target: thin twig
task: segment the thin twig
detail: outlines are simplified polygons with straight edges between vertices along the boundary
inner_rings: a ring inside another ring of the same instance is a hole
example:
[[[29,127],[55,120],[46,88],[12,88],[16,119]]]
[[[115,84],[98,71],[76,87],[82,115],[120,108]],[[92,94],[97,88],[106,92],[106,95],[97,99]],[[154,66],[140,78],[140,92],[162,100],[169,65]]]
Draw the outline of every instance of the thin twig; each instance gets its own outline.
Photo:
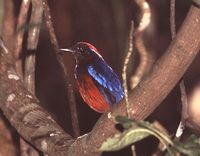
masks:
[[[180,85],[179,83],[181,94],[182,109],[181,116],[181,120],[177,129],[175,137],[176,137],[176,140],[179,140],[181,137],[185,128],[186,121],[188,118],[188,101],[185,87],[184,82],[185,81],[181,80]]]
[[[150,22],[151,13],[150,11],[149,4],[144,0],[136,0],[136,2],[140,8],[141,13],[142,15],[140,20],[139,25],[135,32],[134,33],[135,41],[135,45],[139,53],[140,57],[140,61],[139,65],[136,70],[135,74],[130,78],[130,85],[131,89],[134,89],[138,84],[141,80],[144,75],[147,71],[147,68],[149,56],[148,57],[147,51],[144,44],[143,40],[142,36],[143,37],[144,30],[147,28]],[[132,155],[135,156],[136,154],[135,147],[133,146],[131,147],[132,153]],[[127,110],[129,118],[130,116],[129,109],[129,105],[127,105]],[[131,48],[133,49],[133,45]]]
[[[22,61],[21,55],[22,51],[22,45],[24,34],[25,29],[24,28],[27,21],[28,11],[30,7],[30,0],[23,0],[21,4],[20,11],[17,22],[16,32],[15,33],[14,52],[15,58],[16,60],[15,65],[17,72],[20,76],[22,78],[23,78],[23,74]]]
[[[31,50],[35,50],[37,48],[39,37],[40,29],[42,21],[43,10],[42,3],[40,0],[32,0],[32,9],[31,18],[29,24],[30,28],[29,29],[28,38],[27,49]]]
[[[28,43],[28,49],[35,50],[37,46],[38,40],[39,39],[40,25],[42,20],[42,16],[43,10],[41,1],[33,0],[32,1],[32,9],[31,18],[29,23],[30,27],[28,36],[28,40],[27,45]],[[25,61],[24,74],[24,81],[25,85],[29,91],[33,94],[35,94],[35,53],[31,54],[27,54]]]
[[[68,73],[67,69],[64,64],[64,61],[61,55],[59,55],[59,48],[55,33],[51,18],[51,16],[48,4],[46,0],[42,0],[43,4],[44,13],[46,21],[46,23],[49,33],[51,42],[53,46],[54,50],[55,54],[56,52],[56,57],[63,71],[65,83],[67,90],[67,95],[69,103],[71,115],[72,120],[72,124],[74,133],[74,136],[77,137],[80,135],[79,123],[78,120],[76,100],[75,99],[74,92],[72,84],[68,75]]]
[[[136,150],[134,145],[131,146],[132,156],[138,156],[136,154]]]
[[[136,2],[140,8],[142,16],[141,17],[141,21],[140,19],[139,25],[135,32],[134,37],[135,35],[135,45],[138,51],[140,59],[140,62],[137,68],[135,73],[130,79],[130,83],[131,89],[135,88],[141,80],[146,73],[147,73],[151,66],[150,67],[150,63],[151,61],[150,56],[147,51],[144,44],[143,37],[144,31],[148,26],[150,24],[151,14],[150,8],[148,3],[144,0],[136,0]]]
[[[31,18],[29,23],[30,27],[28,36],[28,40],[27,44],[28,49],[35,50],[37,47],[39,37],[40,27],[42,20],[42,16],[43,10],[41,1],[33,0],[32,1],[32,9]],[[27,55],[25,60],[24,81],[27,88],[32,94],[35,94],[35,53],[31,54],[29,54]]]
[[[181,91],[181,95],[182,107],[181,120],[177,129],[175,137],[176,137],[176,140],[179,140],[182,135],[185,128],[185,116],[187,112],[187,97],[184,84],[184,80],[182,78],[181,81],[179,85]],[[176,16],[175,18],[176,14],[175,14],[176,12],[176,8],[175,10],[176,5],[174,4],[176,4],[176,0],[170,0],[170,28],[172,41],[176,36]]]
[[[127,77],[126,72],[127,74],[127,66],[130,59],[131,55],[133,51],[133,35],[135,35],[135,43],[137,48],[140,55],[140,63],[137,69],[135,74],[131,77],[130,82],[131,89],[135,88],[140,81],[144,75],[146,71],[146,67],[148,62],[148,57],[147,52],[144,45],[142,37],[145,29],[149,24],[150,22],[150,11],[148,3],[144,0],[143,1],[139,0],[136,0],[136,1],[140,8],[141,9],[142,17],[140,21],[139,25],[134,34],[134,25],[133,21],[131,24],[131,28],[129,36],[129,49],[126,57],[124,63],[122,76],[123,78],[123,83],[125,95],[125,100],[127,112],[127,116],[130,117],[129,103],[128,100]],[[136,147],[132,146],[132,155],[135,155],[135,148]]]
[[[23,78],[23,74],[22,59],[21,55],[22,51],[22,45],[24,37],[25,25],[27,21],[28,12],[30,7],[30,0],[23,0],[21,4],[16,31],[15,40],[15,54],[16,62],[15,64],[17,72],[20,76],[22,78]],[[30,92],[35,93],[35,75],[34,70],[35,72],[35,55],[33,54],[32,56],[32,54],[26,58],[25,63],[25,72],[24,81],[25,85]],[[20,148],[21,156],[26,156],[30,155],[34,156],[38,156],[39,154],[37,151],[21,138],[20,139]],[[31,21],[32,21],[34,16],[35,16],[34,12],[40,13],[36,11],[35,10],[35,6],[33,3],[32,7],[33,6],[31,17]],[[35,37],[39,35],[37,34],[32,35]],[[37,8],[39,8],[38,5]]]
[[[133,39],[134,27],[134,23],[135,22],[131,21],[131,25],[129,35],[129,46],[128,51],[125,58],[123,68],[122,74],[123,82],[124,91],[125,95],[125,99],[127,111],[127,115],[129,118],[129,106],[128,97],[128,93],[127,78],[127,72],[128,64],[130,60],[130,58],[133,52]]]
[[[35,94],[35,56],[36,58],[35,53],[33,54],[31,54],[27,56],[25,60],[24,75],[24,83],[28,91],[32,93],[34,96]],[[22,139],[20,139],[20,144],[21,156],[30,156],[28,155],[35,156],[39,156],[39,155],[38,151],[37,151],[26,142]]]
[[[33,54],[31,54],[26,57],[25,62],[24,78],[24,82],[26,87],[27,87],[28,91],[29,91],[33,94],[35,94],[35,53]]]
[[[123,66],[122,79],[123,77],[123,85],[125,96],[125,101],[127,113],[128,118],[130,118],[129,108],[128,93],[127,78],[127,72],[128,64],[130,60],[130,58],[133,52],[133,43],[134,27],[134,21],[131,21],[131,25],[129,34],[129,38],[128,51],[125,58]],[[132,154],[134,156],[136,156],[135,147],[134,145],[131,146]]]
[[[170,0],[170,24],[171,38],[174,39],[176,35],[176,24],[175,21],[176,23],[175,19],[176,21],[175,14],[175,4],[176,0]]]
[[[14,48],[16,60],[17,59],[20,57],[22,49],[22,45],[24,33],[25,29],[24,28],[27,21],[28,12],[30,7],[30,0],[23,0],[21,4],[20,11],[17,22],[16,32],[15,39],[15,48]]]

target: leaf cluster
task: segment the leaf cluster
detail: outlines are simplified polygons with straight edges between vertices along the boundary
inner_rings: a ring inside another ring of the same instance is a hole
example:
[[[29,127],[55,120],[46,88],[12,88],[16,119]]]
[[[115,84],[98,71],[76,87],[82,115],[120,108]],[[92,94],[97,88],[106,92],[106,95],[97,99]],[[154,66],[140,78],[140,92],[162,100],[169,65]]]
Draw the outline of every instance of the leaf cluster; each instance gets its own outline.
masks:
[[[156,128],[150,123],[146,121],[135,121],[123,116],[118,116],[117,115],[116,120],[124,129],[123,133],[118,134],[113,137],[107,139],[102,145],[100,149],[102,151],[116,151],[124,148],[148,137],[149,136],[153,136],[157,138],[166,148],[167,149],[166,156],[170,155],[172,156],[177,155],[177,153],[184,155],[191,156],[199,156],[200,154],[200,138],[194,135],[191,135],[186,141],[182,142],[173,140],[165,133]]]

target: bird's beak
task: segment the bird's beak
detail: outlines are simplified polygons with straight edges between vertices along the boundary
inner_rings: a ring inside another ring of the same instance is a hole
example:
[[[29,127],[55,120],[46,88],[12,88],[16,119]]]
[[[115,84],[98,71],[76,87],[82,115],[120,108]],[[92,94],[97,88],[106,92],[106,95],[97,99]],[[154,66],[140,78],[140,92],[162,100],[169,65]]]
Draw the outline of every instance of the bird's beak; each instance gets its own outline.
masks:
[[[69,53],[73,53],[75,52],[71,49],[59,49],[60,51],[71,52]]]

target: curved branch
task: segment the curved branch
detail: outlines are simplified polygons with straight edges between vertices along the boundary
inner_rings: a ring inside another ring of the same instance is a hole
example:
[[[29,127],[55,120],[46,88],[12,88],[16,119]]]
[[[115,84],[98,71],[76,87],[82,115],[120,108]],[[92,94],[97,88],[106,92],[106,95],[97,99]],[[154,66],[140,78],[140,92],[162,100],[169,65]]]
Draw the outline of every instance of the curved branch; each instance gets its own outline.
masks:
[[[22,27],[26,27],[25,26],[27,19],[28,13],[30,6],[30,0],[23,0],[21,3],[20,10],[17,21],[16,29],[15,33],[14,50],[14,55],[16,60],[15,65],[16,70],[20,77],[23,77],[23,73],[22,60],[21,53],[22,55],[22,44],[23,42],[25,29]]]
[[[43,11],[42,2],[37,0],[33,0],[31,1],[32,3],[32,9],[31,18],[29,23],[30,27],[29,29],[28,38],[27,49],[31,50],[35,50],[37,48],[38,44],[40,31],[43,17]]]
[[[75,141],[70,135],[65,133],[62,129],[52,118],[48,112],[47,112],[40,106],[38,101],[31,93],[27,91],[13,67],[13,66],[7,56],[10,53],[4,44],[1,39],[0,42],[0,100],[0,108],[3,112],[6,117],[10,122],[16,129],[21,136],[30,143],[34,145],[36,148],[49,155],[53,155],[66,156],[68,147]]]
[[[151,21],[151,12],[150,7],[148,2],[144,0],[136,0],[136,2],[138,5],[140,9],[141,13],[141,18],[139,24],[139,25],[134,33],[135,45],[136,49],[138,50],[139,58],[140,60],[135,72],[130,78],[130,88],[133,89],[138,85],[143,78],[150,70],[152,66],[153,62],[151,56],[145,46],[143,37],[146,29],[149,25]]]
[[[139,86],[129,94],[130,111],[131,118],[138,120],[142,120],[152,113],[170,92],[182,76],[192,62],[195,57],[200,49],[200,9],[192,5],[188,14],[183,24],[174,40],[169,47],[165,53],[157,62],[154,66],[152,71],[145,80],[143,80]],[[86,151],[92,150],[91,149],[97,152],[102,143],[107,138],[117,133],[114,122],[113,118],[118,115],[125,115],[126,113],[125,101],[123,99],[117,106],[113,108],[111,112],[105,113],[98,121],[90,134],[82,139],[79,139],[74,145],[71,150],[73,151],[74,148],[76,148],[77,144],[84,144],[83,142],[87,139],[87,145],[83,151],[80,150],[73,155],[78,155],[82,152],[83,155],[89,155]]]

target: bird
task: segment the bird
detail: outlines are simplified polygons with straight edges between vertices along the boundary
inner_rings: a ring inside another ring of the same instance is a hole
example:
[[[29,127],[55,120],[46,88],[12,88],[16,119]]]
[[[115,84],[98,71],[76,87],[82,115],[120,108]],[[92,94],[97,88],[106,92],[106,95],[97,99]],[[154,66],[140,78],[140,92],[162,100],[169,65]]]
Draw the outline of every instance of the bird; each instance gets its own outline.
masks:
[[[77,42],[75,45],[69,48],[64,49],[60,49],[61,51],[68,52],[72,53],[75,59],[76,63],[74,72],[76,83],[78,87],[77,87],[81,96],[85,103],[89,105],[92,109],[99,113],[103,113],[109,110],[114,105],[118,103],[124,96],[124,91],[120,81],[117,75],[113,70],[106,62],[100,54],[98,50],[91,44],[86,42]]]

